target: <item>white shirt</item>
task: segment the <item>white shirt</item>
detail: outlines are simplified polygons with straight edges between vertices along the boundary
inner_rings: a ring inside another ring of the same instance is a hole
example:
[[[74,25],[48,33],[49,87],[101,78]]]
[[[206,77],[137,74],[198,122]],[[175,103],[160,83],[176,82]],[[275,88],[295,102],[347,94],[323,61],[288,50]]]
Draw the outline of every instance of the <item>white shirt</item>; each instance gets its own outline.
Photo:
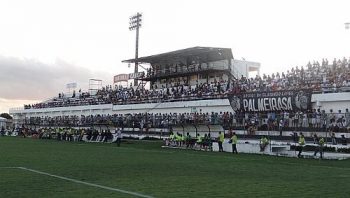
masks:
[[[121,130],[118,130],[117,133],[117,138],[122,138],[122,135]]]

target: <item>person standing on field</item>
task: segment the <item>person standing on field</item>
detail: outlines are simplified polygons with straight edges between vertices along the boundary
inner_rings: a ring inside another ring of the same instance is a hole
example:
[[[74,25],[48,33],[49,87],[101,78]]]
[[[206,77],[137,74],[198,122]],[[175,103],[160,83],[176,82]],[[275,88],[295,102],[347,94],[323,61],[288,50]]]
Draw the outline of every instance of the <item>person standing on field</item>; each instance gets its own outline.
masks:
[[[224,141],[224,135],[223,132],[222,134],[220,130],[218,140],[219,152],[223,152],[223,146],[222,145]]]
[[[117,138],[116,142],[118,147],[120,147],[122,136],[121,129],[119,128],[117,128],[116,133]]]
[[[262,138],[260,140],[260,152],[264,152],[266,147],[268,144],[269,143],[267,138],[265,137],[267,136],[262,136]]]
[[[234,153],[238,154],[237,148],[237,144],[238,140],[237,136],[235,132],[233,132],[233,134],[231,138],[232,146],[232,151],[233,155]]]
[[[284,120],[282,119],[280,119],[279,124],[279,129],[281,138],[282,136],[284,123]]]
[[[300,132],[299,142],[298,140],[299,146],[298,150],[299,148],[298,158],[302,157],[301,156],[301,154],[303,150],[303,148],[305,144],[305,139],[303,134],[301,133]]]
[[[320,152],[320,159],[324,158],[323,157],[323,149],[325,142],[323,137],[320,137],[318,143],[318,148],[315,149],[314,155],[316,158],[317,153]]]

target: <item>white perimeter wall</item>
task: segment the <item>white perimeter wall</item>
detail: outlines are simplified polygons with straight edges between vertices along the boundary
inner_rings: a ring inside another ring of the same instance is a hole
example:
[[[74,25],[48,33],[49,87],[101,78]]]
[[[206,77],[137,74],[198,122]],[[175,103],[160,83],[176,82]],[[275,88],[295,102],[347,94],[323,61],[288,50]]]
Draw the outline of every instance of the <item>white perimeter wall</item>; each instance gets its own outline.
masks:
[[[350,92],[345,92],[343,93],[336,93],[318,94],[314,94],[313,93],[311,102],[313,103],[313,108],[319,108],[326,111],[326,113],[329,113],[330,109],[333,109],[333,112],[338,112],[338,110],[342,110],[343,114],[344,113],[346,108],[348,108],[350,111]]]
[[[200,113],[223,112],[233,112],[232,109],[229,105],[228,99],[217,99],[213,100],[206,100],[190,101],[176,102],[143,104],[123,105],[110,105],[112,104],[102,105],[80,106],[37,109],[31,109],[23,110],[17,109],[10,110],[10,114],[14,116],[15,120],[24,119],[24,117],[49,116],[80,115],[103,114],[117,114],[140,113],[187,113],[196,112]],[[313,108],[319,108],[327,112],[331,109],[336,112],[341,109],[344,113],[346,108],[350,109],[350,92],[345,93],[312,94],[312,100]]]
[[[256,62],[249,61],[239,60],[232,59],[232,64],[231,68],[232,72],[235,77],[240,79],[242,75],[245,77],[249,77],[249,67],[255,67],[260,68],[260,63]],[[259,74],[259,71],[258,72]]]

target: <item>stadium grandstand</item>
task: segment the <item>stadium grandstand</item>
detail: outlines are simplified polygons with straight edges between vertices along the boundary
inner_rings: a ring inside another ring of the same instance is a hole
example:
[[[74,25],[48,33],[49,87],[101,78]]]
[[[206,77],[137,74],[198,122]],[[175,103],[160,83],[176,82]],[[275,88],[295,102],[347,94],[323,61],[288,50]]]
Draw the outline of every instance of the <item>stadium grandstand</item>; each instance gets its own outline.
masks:
[[[152,198],[230,198],[266,197],[270,198],[319,197],[343,198],[350,197],[350,77],[349,30],[349,1],[193,1],[26,1],[1,3],[1,10],[0,81],[0,114],[0,198],[19,198],[23,197],[54,198],[64,197],[73,198],[125,198],[129,197]]]
[[[260,63],[234,59],[231,49],[225,48],[201,47],[193,47],[161,54],[121,61],[129,64],[137,62],[148,66],[143,72],[115,75],[114,80],[115,84],[104,86],[94,93],[86,92],[80,90],[70,95],[60,93],[57,97],[35,104],[24,105],[24,108],[15,108],[10,110],[10,114],[14,117],[14,124],[19,128],[26,128],[26,133],[32,133],[50,138],[52,134],[61,134],[64,129],[70,129],[64,132],[65,136],[70,136],[80,140],[106,141],[114,138],[109,134],[117,127],[122,129],[124,134],[168,138],[173,134],[178,134],[183,137],[188,133],[191,137],[195,137],[208,135],[214,142],[222,130],[227,138],[235,130],[240,137],[249,138],[258,138],[267,133],[270,139],[296,141],[296,132],[304,132],[308,139],[312,140],[313,135],[319,133],[331,142],[333,138],[349,137],[350,114],[349,110],[350,98],[350,61],[345,58],[341,60],[334,59],[331,64],[324,58],[320,64],[318,61],[310,62],[303,66],[292,68],[286,72],[260,75]],[[132,86],[127,83],[132,79],[137,79],[139,84]],[[255,77],[248,76],[252,72],[256,73]],[[122,81],[127,82],[125,86],[120,85]]]

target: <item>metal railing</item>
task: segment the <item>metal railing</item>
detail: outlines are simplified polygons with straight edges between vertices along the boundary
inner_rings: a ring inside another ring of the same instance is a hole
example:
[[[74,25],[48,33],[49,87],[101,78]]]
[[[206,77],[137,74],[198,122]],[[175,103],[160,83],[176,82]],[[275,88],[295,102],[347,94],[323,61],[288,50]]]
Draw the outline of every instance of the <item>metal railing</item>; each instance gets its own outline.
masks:
[[[22,122],[26,125],[51,127],[49,126],[62,127],[66,126],[73,127],[106,126],[133,128],[170,128],[174,126],[189,125],[220,125],[227,129],[263,131],[311,131],[316,131],[349,132],[350,126],[350,113],[303,113],[299,114],[291,113],[247,114],[249,113],[234,114],[227,112],[222,113],[195,113],[173,114],[152,114],[146,113],[140,114],[110,115],[72,116],[42,117],[33,117],[27,118]]]
[[[229,91],[223,91],[224,89],[220,91],[221,92],[216,91],[205,93],[198,92],[187,95],[170,95],[148,96],[136,97],[125,99],[119,99],[115,97],[111,97],[106,99],[100,98],[90,98],[86,100],[84,99],[80,99],[73,101],[58,101],[46,103],[39,103],[36,107],[26,106],[26,108],[21,107],[19,108],[11,108],[14,110],[34,109],[49,108],[61,107],[78,106],[97,105],[108,104],[121,105],[134,104],[155,103],[159,101],[163,103],[166,102],[189,101],[199,100],[214,99],[224,99],[228,97]],[[333,88],[330,90],[323,90],[319,89],[313,90],[313,93],[329,93],[346,92],[350,91],[350,87],[339,87],[337,88]]]

